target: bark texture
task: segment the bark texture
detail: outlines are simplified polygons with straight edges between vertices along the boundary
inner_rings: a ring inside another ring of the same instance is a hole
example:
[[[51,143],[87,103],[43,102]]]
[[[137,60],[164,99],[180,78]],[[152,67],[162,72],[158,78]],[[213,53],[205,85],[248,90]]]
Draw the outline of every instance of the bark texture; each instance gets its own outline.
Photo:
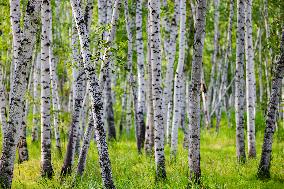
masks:
[[[184,67],[185,51],[185,40],[186,20],[186,2],[185,0],[181,0],[180,5],[180,26],[179,47],[179,55],[178,64],[175,76],[174,87],[174,98],[173,119],[172,125],[171,146],[171,154],[175,157],[177,152],[178,138],[178,129],[179,125],[181,122],[181,114],[182,108],[181,110],[182,105],[181,100],[183,92],[182,91]]]
[[[236,120],[236,152],[237,158],[239,162],[245,162],[246,160],[245,145],[244,121],[245,101],[245,90],[244,67],[245,45],[245,0],[238,0],[237,3],[237,28],[236,51],[236,66],[235,93],[235,98]]]
[[[258,169],[258,177],[261,178],[269,178],[270,176],[270,168],[272,151],[273,137],[276,127],[276,117],[277,107],[279,103],[281,87],[282,82],[284,73],[284,27],[282,27],[282,31],[281,48],[280,46],[281,52],[280,59],[277,61],[272,82],[271,94],[267,110],[266,119],[266,126],[264,135],[264,139],[262,149],[261,158]]]
[[[254,54],[252,37],[252,0],[246,0],[245,13],[245,22],[246,20],[245,27],[246,31],[245,32],[245,40],[246,62],[246,97],[247,119],[247,129],[248,149],[248,157],[252,158],[256,157],[255,125],[255,113],[256,91],[255,81],[254,60]]]
[[[199,182],[201,174],[200,163],[200,90],[201,82],[202,64],[203,50],[205,34],[206,14],[206,0],[200,0],[197,4],[196,20],[195,25],[194,43],[193,46],[192,67],[191,84],[189,91],[189,111],[188,115],[189,119],[189,157],[188,155],[189,160],[190,178],[193,182]]]
[[[161,47],[160,24],[160,0],[149,0],[150,27],[150,45],[151,55],[152,77],[152,91],[153,99],[154,121],[154,145],[156,168],[156,179],[166,178],[165,160],[164,149],[164,117],[162,109],[162,98],[161,100],[162,93],[162,89],[161,82],[162,84],[161,69]]]
[[[101,169],[102,179],[104,187],[109,188],[115,188],[114,183],[112,177],[111,165],[109,157],[108,148],[106,141],[106,134],[104,128],[104,124],[102,119],[102,113],[103,107],[101,87],[99,85],[99,81],[96,74],[96,71],[93,65],[92,65],[90,48],[89,37],[86,26],[84,22],[84,19],[81,7],[81,0],[71,0],[72,11],[74,16],[79,36],[82,56],[83,57],[84,69],[90,86],[89,91],[91,97],[92,105],[93,116],[95,128],[97,145],[99,156],[99,160]]]
[[[38,1],[34,0],[28,1],[24,21],[24,27],[22,32],[19,23],[20,25],[20,5],[19,0],[10,0],[10,15],[12,27],[13,35],[13,62],[15,67],[13,75],[13,81],[11,87],[10,97],[9,104],[9,115],[7,125],[10,129],[6,133],[3,139],[2,152],[0,162],[0,187],[5,188],[10,188],[11,186],[13,174],[15,156],[16,154],[16,148],[18,141],[18,134],[20,126],[23,113],[24,99],[24,95],[26,91],[26,69],[27,65],[31,63],[32,57],[32,50],[34,45],[35,39],[35,35],[37,28],[38,14],[39,10],[39,5]],[[15,46],[16,42],[20,44],[20,46]]]
[[[50,92],[50,63],[49,65],[51,38],[51,4],[50,0],[44,0],[41,5],[41,18],[42,22],[41,45],[41,176],[51,178],[53,174],[53,171],[51,159],[51,117],[50,113],[51,109]]]

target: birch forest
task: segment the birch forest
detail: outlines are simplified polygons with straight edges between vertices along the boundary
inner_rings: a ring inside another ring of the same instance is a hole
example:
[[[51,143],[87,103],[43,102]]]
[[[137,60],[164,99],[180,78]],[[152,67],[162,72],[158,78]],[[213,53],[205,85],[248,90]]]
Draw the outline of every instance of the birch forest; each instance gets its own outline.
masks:
[[[0,189],[76,188],[137,189],[174,189],[257,188],[284,189],[284,0],[0,0],[0,178]]]

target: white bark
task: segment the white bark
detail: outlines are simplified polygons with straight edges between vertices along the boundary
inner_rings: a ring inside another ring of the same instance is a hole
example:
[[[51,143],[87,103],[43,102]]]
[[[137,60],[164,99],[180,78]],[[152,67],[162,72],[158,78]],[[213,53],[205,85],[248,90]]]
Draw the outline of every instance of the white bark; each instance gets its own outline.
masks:
[[[208,101],[207,105],[209,110],[211,110],[212,103],[214,98],[214,92],[216,89],[214,90],[215,77],[217,65],[217,55],[219,48],[218,36],[219,34],[219,0],[214,0],[214,46],[212,58],[211,63],[212,61],[212,66],[210,76],[210,81],[208,91]],[[210,121],[209,124],[211,124]]]
[[[166,117],[165,118],[170,124],[167,124],[167,125],[166,129],[170,132],[167,132],[167,139],[168,137],[169,139],[168,134],[171,134],[171,127],[170,129],[172,119],[172,113],[171,115],[172,110],[173,98],[172,100],[173,88],[174,68],[174,64],[176,52],[176,42],[178,34],[178,28],[180,4],[180,0],[175,0],[174,9],[174,14],[171,20],[167,20],[167,24],[169,28],[169,39],[165,40],[167,44],[168,48],[166,56],[167,60],[167,67],[165,79],[165,86],[163,92],[163,100],[164,98],[163,107],[163,113]],[[170,109],[167,108],[170,106]],[[167,112],[170,111],[170,113]]]
[[[281,87],[282,82],[284,73],[284,27],[282,27],[282,36],[281,40],[280,51],[281,53],[280,58],[276,63],[276,69],[275,67],[272,83],[271,94],[267,109],[266,120],[266,126],[264,136],[261,158],[258,169],[258,177],[263,178],[269,178],[270,176],[270,169],[272,152],[273,136],[274,133],[276,129],[276,117],[277,107],[279,103]]]
[[[247,117],[247,126],[248,148],[248,157],[252,157],[252,158],[256,157],[255,125],[255,106],[256,98],[255,100],[256,95],[255,86],[255,81],[254,60],[254,53],[253,49],[252,32],[252,0],[246,0],[245,18],[246,22],[245,29],[246,29],[245,34],[245,40],[246,62],[246,95]]]
[[[238,0],[237,3],[237,28],[236,51],[236,69],[235,92],[235,98],[236,120],[236,149],[237,157],[238,161],[242,162],[246,162],[244,131],[244,121],[245,99],[245,88],[244,69],[245,43],[244,45],[245,39],[245,0]]]
[[[16,151],[16,146],[18,142],[18,133],[22,120],[24,96],[27,87],[25,77],[26,79],[26,69],[27,65],[31,63],[33,47],[34,46],[37,20],[38,18],[37,14],[39,10],[39,5],[36,0],[32,0],[28,2],[24,22],[24,26],[21,38],[20,36],[21,30],[19,25],[20,23],[20,7],[19,0],[10,0],[10,9],[11,19],[13,34],[14,41],[21,43],[21,48],[14,49],[13,54],[13,61],[15,68],[13,75],[13,81],[11,87],[9,106],[10,107],[9,114],[9,119],[8,125],[9,129],[3,139],[2,152],[0,163],[0,187],[4,187],[7,188],[11,187],[13,173],[14,163]],[[14,48],[18,47],[13,42]],[[18,25],[15,27],[13,26]]]
[[[40,54],[37,54],[33,72],[33,81],[34,79],[33,86],[34,84],[33,93],[33,120],[32,137],[32,141],[38,141],[38,132],[39,118],[39,108],[38,108],[40,103],[39,102],[39,91],[40,73],[40,69],[41,59]]]
[[[84,135],[83,143],[82,146],[79,157],[78,163],[77,170],[76,174],[78,175],[82,175],[84,171],[86,165],[87,155],[89,150],[90,144],[91,139],[92,139],[94,128],[94,122],[92,113],[90,110],[89,121],[88,126]]]
[[[150,31],[149,24],[147,24],[147,36],[148,38],[147,45],[147,89],[147,114],[146,126],[145,147],[145,152],[147,156],[152,155],[153,151],[154,141],[154,115],[153,104],[152,85],[152,76],[151,57],[150,40]],[[148,14],[147,23],[149,23],[149,16]]]
[[[206,12],[206,0],[200,0],[197,4],[196,20],[195,25],[195,30],[193,48],[192,64],[191,79],[191,84],[189,92],[189,111],[188,115],[189,119],[189,159],[190,179],[195,182],[199,182],[201,174],[200,163],[200,88],[201,82],[202,64],[203,50],[205,34]]]
[[[144,68],[144,47],[143,43],[142,26],[142,0],[137,0],[136,3],[136,37],[137,57],[137,70],[138,78],[137,76],[138,82],[138,95],[137,114],[138,112],[137,119],[138,117],[137,127],[139,130],[138,134],[139,136],[139,141],[138,146],[142,149],[144,144],[145,138],[145,123],[144,119],[145,107],[145,89]],[[125,0],[126,3],[127,0]]]
[[[166,176],[165,164],[164,145],[164,117],[162,109],[162,101],[161,97],[162,93],[162,89],[161,82],[162,84],[161,69],[161,50],[160,27],[160,0],[149,0],[150,28],[150,43],[151,55],[152,77],[152,92],[153,98],[154,120],[154,129],[155,127],[154,134],[155,153],[156,171],[156,178],[165,178]]]
[[[4,86],[3,84],[3,80],[2,69],[0,69],[0,118],[2,129],[2,136],[6,136],[5,135],[7,129],[7,125],[6,108],[7,104],[5,95],[5,91],[6,91]]]
[[[86,86],[84,80],[85,82],[85,74],[81,55],[79,51],[79,46],[78,35],[75,26],[74,27],[72,37],[73,65],[72,69],[73,79],[74,77],[73,86],[73,102],[72,121],[70,126],[68,142],[67,147],[66,156],[65,154],[64,164],[62,167],[61,174],[63,175],[71,173],[74,160],[75,152],[77,141],[80,138],[78,137],[80,120],[79,120],[82,108]]]
[[[85,25],[81,7],[81,0],[71,0],[71,4],[73,13],[75,19],[80,41],[81,51],[83,59],[85,73],[86,73],[90,87],[89,91],[92,101],[92,105],[93,117],[95,124],[96,139],[97,143],[100,164],[103,183],[104,187],[109,188],[115,188],[112,178],[111,164],[109,158],[108,149],[106,141],[106,136],[104,128],[104,124],[102,119],[102,108],[103,108],[101,87],[99,85],[99,81],[96,75],[96,71],[92,65],[90,48],[89,39],[89,35],[87,31],[86,25]]]
[[[60,105],[58,87],[58,79],[56,71],[56,59],[53,54],[53,47],[52,30],[50,32],[50,38],[51,44],[49,52],[50,53],[49,57],[50,65],[50,74],[52,90],[53,117],[53,122],[55,137],[56,143],[56,147],[59,151],[61,154],[60,130],[59,132],[59,112],[61,108]],[[52,14],[51,16],[50,27],[52,28]]]
[[[179,47],[179,55],[178,64],[175,77],[174,86],[174,101],[173,118],[172,127],[171,148],[171,154],[175,157],[177,152],[178,136],[178,128],[180,123],[181,117],[181,109],[182,103],[181,105],[182,85],[183,79],[181,78],[185,77],[183,74],[185,54],[185,45],[186,15],[186,2],[185,0],[181,0],[180,5],[180,26]]]
[[[42,28],[41,41],[41,175],[45,177],[51,178],[53,174],[53,170],[51,160],[51,121],[50,110],[51,106],[50,101],[50,63],[49,65],[51,38],[51,4],[50,0],[47,0],[42,2],[41,9]]]

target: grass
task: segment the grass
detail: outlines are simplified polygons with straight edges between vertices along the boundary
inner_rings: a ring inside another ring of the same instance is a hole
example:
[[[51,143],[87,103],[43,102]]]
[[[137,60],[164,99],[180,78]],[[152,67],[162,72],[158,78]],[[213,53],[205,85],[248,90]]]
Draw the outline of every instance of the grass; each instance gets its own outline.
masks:
[[[271,167],[271,179],[265,181],[257,179],[256,174],[260,156],[263,137],[263,132],[256,132],[257,146],[257,159],[249,159],[245,164],[241,165],[236,162],[235,147],[235,128],[229,128],[222,122],[218,136],[213,130],[209,131],[201,130],[201,158],[202,184],[199,186],[192,185],[191,188],[267,188],[284,188],[284,143],[282,130],[275,134],[273,147]],[[166,160],[167,180],[155,183],[155,165],[154,158],[147,157],[144,155],[138,155],[136,148],[134,136],[131,136],[128,141],[125,136],[119,141],[109,142],[109,148],[114,179],[116,187],[125,189],[132,188],[138,189],[153,188],[185,188],[189,187],[188,176],[187,150],[183,149],[181,143],[179,144],[178,155],[176,161],[170,161],[169,156],[170,147],[166,145]],[[53,145],[53,150],[52,158],[55,175],[52,180],[48,180],[40,178],[40,143],[32,143],[29,137],[28,142],[30,160],[21,164],[16,163],[15,166],[13,183],[12,187],[21,189],[44,188],[72,188],[73,180],[73,176],[69,176],[63,181],[60,180],[59,175],[63,160],[56,152],[55,145]],[[95,143],[92,141],[87,162],[87,167],[83,177],[76,182],[75,188],[101,188],[100,168],[98,162],[98,157]],[[179,135],[179,141],[183,140],[183,134],[180,130]],[[65,146],[67,141],[62,141]]]

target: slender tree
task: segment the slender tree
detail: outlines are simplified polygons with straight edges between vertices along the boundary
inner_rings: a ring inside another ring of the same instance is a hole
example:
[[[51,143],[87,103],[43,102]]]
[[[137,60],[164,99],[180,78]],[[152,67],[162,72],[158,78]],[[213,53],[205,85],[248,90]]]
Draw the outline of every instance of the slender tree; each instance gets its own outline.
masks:
[[[136,3],[136,37],[137,57],[137,70],[138,78],[137,76],[138,82],[138,94],[137,115],[137,127],[139,131],[139,135],[138,152],[139,150],[140,152],[143,147],[145,139],[145,123],[144,119],[145,105],[145,88],[144,67],[144,48],[143,41],[142,28],[143,30],[142,23],[142,0],[137,0]]]
[[[54,45],[53,40],[52,30],[51,29],[50,39],[51,43],[50,50],[50,74],[52,90],[52,101],[53,107],[52,105],[53,111],[53,118],[54,134],[56,142],[56,147],[59,153],[61,154],[61,144],[60,140],[59,121],[59,112],[61,108],[60,106],[58,86],[58,79],[56,71],[56,63],[57,61],[53,54],[53,49]],[[50,26],[52,29],[52,13],[51,16]]]
[[[41,61],[40,54],[37,54],[33,72],[33,81],[34,79],[33,86],[34,84],[33,93],[33,121],[32,136],[32,140],[33,142],[38,141],[38,134],[39,116],[38,118],[39,111],[38,107],[39,103],[39,96],[38,91],[39,91],[40,73],[40,65]]]
[[[245,32],[245,40],[246,62],[246,95],[247,117],[247,126],[248,148],[248,157],[252,158],[256,157],[255,134],[255,110],[256,94],[255,87],[256,89],[255,82],[254,61],[254,56],[252,36],[252,4],[252,0],[246,0],[245,13],[245,22],[246,20],[245,27],[246,31]]]
[[[258,169],[258,174],[257,174],[259,178],[269,178],[270,176],[270,168],[272,151],[273,137],[276,127],[276,115],[277,107],[279,103],[281,87],[282,82],[284,74],[284,27],[282,27],[282,35],[280,49],[280,56],[279,60],[277,60],[272,82],[271,94],[267,110],[266,119],[266,126],[264,135],[264,139],[262,149],[261,158]]]
[[[106,136],[104,128],[104,124],[102,119],[102,112],[103,108],[101,88],[99,84],[99,81],[97,77],[95,69],[91,62],[91,56],[89,40],[89,36],[86,25],[84,22],[84,18],[81,6],[81,0],[71,0],[72,11],[73,13],[77,28],[80,41],[81,53],[82,53],[84,68],[90,86],[89,90],[92,102],[92,106],[93,116],[95,128],[97,145],[101,170],[102,178],[104,187],[109,188],[115,188],[112,177],[111,165],[109,157],[108,148],[106,141]]]
[[[147,87],[147,112],[146,130],[145,143],[145,152],[147,156],[152,155],[153,151],[154,141],[154,115],[153,104],[152,85],[152,75],[151,58],[150,39],[150,32],[149,24],[147,24],[148,41],[147,42]],[[149,18],[150,16],[148,14],[147,22],[149,22]]]
[[[167,135],[166,135],[168,143],[172,142],[171,141],[171,137],[172,115],[173,97],[172,99],[173,91],[174,68],[174,64],[176,52],[176,44],[178,33],[178,28],[180,4],[180,0],[175,0],[174,9],[174,13],[172,19],[166,18],[166,25],[168,29],[168,33],[169,37],[166,38],[164,43],[166,43],[167,47],[165,51],[166,52],[167,66],[166,72],[165,81],[164,80],[165,86],[163,92],[164,101],[163,104],[163,114],[165,115]]]
[[[18,136],[20,125],[22,121],[23,110],[24,102],[24,95],[26,91],[26,79],[27,65],[31,63],[32,57],[32,51],[35,41],[35,34],[37,30],[37,25],[39,9],[39,2],[36,0],[32,0],[28,1],[24,21],[24,26],[23,31],[21,31],[20,24],[20,4],[19,0],[10,0],[10,15],[13,34],[13,41],[17,41],[21,46],[14,45],[17,44],[13,42],[13,61],[15,68],[13,75],[13,81],[11,86],[11,90],[9,104],[9,115],[8,119],[9,121],[7,127],[9,128],[6,133],[3,139],[2,152],[0,163],[0,187],[5,188],[10,188],[11,186],[13,174],[15,156],[16,154],[16,146],[18,142]]]
[[[53,171],[51,159],[51,121],[50,110],[51,106],[50,101],[50,67],[49,60],[50,56],[51,34],[51,4],[50,0],[46,0],[42,2],[41,7],[42,32],[41,37],[41,176],[51,178],[53,174]]]
[[[186,2],[185,0],[181,0],[180,5],[180,26],[179,47],[179,55],[178,64],[175,76],[174,87],[174,99],[173,120],[172,126],[171,145],[171,155],[176,156],[178,140],[178,127],[180,123],[181,119],[181,113],[182,109],[181,108],[182,106],[181,101],[182,89],[184,73],[184,66],[185,46],[185,39],[186,19]]]
[[[151,59],[152,75],[152,91],[153,99],[154,121],[154,145],[156,168],[156,178],[158,179],[162,178],[166,178],[165,160],[164,149],[164,116],[162,110],[162,101],[161,96],[162,92],[161,79],[161,50],[160,27],[160,0],[149,0],[149,6],[150,22],[147,24],[150,24],[150,40]]]
[[[191,85],[189,91],[189,111],[188,115],[189,119],[189,159],[190,179],[195,182],[199,182],[201,174],[200,163],[200,88],[201,82],[202,62],[204,41],[205,35],[206,13],[206,0],[200,0],[197,4],[196,18],[195,27],[194,41],[193,46],[192,67],[191,76]]]
[[[218,65],[217,64],[217,56],[219,49],[218,34],[219,36],[219,4],[220,4],[219,0],[214,0],[214,48],[212,56],[212,67],[210,75],[210,80],[208,92],[208,100],[207,105],[208,103],[208,109],[210,110],[213,108],[210,106],[214,105],[213,101],[214,101],[215,96],[214,96],[216,89],[214,90],[215,79],[216,69]],[[210,122],[209,120],[209,124],[211,124]]]
[[[237,158],[239,162],[245,162],[246,160],[245,148],[244,129],[244,121],[245,99],[245,90],[244,85],[245,81],[244,76],[244,67],[245,45],[245,5],[245,1],[243,0],[238,0],[237,3],[237,28],[236,51],[236,68],[235,91],[235,97],[236,103],[235,101],[236,117],[236,148]]]

